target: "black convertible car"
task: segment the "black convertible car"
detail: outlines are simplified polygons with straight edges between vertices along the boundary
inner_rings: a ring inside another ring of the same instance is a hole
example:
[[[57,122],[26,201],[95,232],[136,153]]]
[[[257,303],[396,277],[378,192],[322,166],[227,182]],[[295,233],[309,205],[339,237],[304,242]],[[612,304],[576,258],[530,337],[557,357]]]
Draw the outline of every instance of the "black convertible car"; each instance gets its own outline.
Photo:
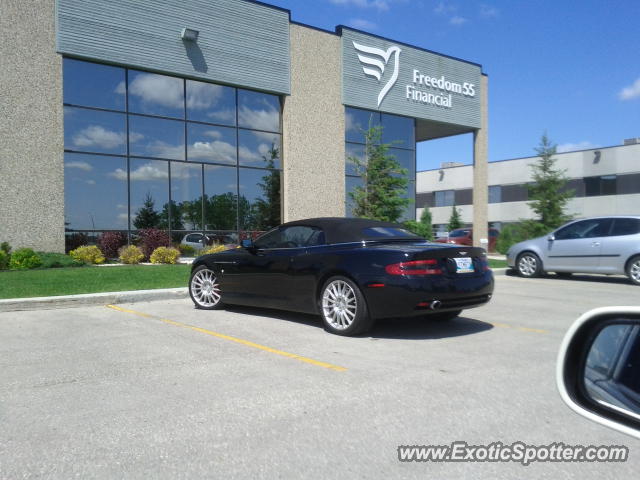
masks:
[[[339,335],[354,335],[366,331],[377,318],[425,315],[430,319],[447,320],[457,317],[463,309],[480,306],[490,300],[495,283],[483,249],[446,244],[429,243],[396,224],[363,219],[317,218],[286,223],[265,233],[253,242],[245,241],[241,248],[201,256],[194,261],[189,286],[190,295],[197,308],[216,309],[225,304],[246,305],[320,314],[328,331]]]

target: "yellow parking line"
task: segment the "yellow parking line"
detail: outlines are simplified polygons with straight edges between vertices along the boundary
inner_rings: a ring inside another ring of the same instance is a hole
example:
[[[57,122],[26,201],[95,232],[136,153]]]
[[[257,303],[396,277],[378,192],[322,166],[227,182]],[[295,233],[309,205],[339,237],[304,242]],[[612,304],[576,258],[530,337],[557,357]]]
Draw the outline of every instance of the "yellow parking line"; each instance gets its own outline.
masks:
[[[346,368],[313,359],[292,353],[276,349],[246,340],[216,332],[202,328],[172,320],[166,319],[134,310],[127,309],[113,305],[106,305],[106,307],[122,312],[133,314],[141,317],[155,319],[171,325],[189,329],[215,337],[237,343],[246,346],[307,363],[317,366],[336,371],[346,371]]]
[[[493,322],[485,322],[490,324],[495,327],[502,328],[516,329],[517,330],[531,333],[535,333],[546,334],[550,332],[548,330],[538,329],[526,327],[517,326],[503,323]]]

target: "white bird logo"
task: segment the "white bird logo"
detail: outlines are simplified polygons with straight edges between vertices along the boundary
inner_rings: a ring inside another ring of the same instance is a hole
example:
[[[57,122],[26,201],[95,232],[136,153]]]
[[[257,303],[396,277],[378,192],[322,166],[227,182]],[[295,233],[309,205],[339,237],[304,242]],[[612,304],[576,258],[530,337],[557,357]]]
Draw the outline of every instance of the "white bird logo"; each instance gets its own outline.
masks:
[[[399,57],[401,50],[398,46],[393,45],[386,50],[362,45],[352,41],[354,47],[358,52],[358,59],[363,65],[363,71],[365,75],[373,77],[380,81],[386,67],[392,54],[395,53],[394,71],[389,80],[383,87],[378,96],[378,108],[385,96],[395,83],[398,77],[399,63]],[[380,59],[384,59],[384,64]]]

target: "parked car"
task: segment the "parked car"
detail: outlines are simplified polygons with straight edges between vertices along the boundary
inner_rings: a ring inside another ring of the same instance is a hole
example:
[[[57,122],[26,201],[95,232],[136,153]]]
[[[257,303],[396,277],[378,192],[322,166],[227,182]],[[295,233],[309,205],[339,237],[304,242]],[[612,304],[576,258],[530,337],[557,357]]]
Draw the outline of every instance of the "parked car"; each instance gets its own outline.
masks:
[[[423,316],[435,320],[448,320],[456,317],[465,309],[481,306],[490,300],[494,286],[494,280],[483,249],[430,243],[396,224],[363,219],[317,218],[286,223],[265,233],[254,241],[244,239],[242,248],[199,257],[193,262],[189,291],[195,306],[202,309],[219,309],[225,304],[237,304],[281,309],[321,315],[326,329],[330,332],[341,335],[353,335],[366,331],[376,319],[390,317]]]
[[[469,228],[464,228],[462,229],[457,229],[450,232],[447,237],[437,238],[435,241],[439,243],[446,243],[473,246],[473,229]],[[499,231],[496,229],[491,228],[488,232],[489,237],[488,240],[488,251],[495,251],[495,246]]]
[[[181,244],[191,246],[198,251],[213,245],[216,244],[232,245],[238,242],[236,233],[226,234],[219,233],[215,234],[211,233],[204,235],[201,233],[191,233],[184,236],[181,241]]]
[[[187,245],[193,247],[197,251],[201,250],[207,246],[209,241],[207,237],[201,233],[191,233],[184,236],[181,241],[181,245]]]
[[[507,260],[509,267],[514,268],[521,277],[535,277],[547,272],[555,272],[560,275],[568,275],[575,273],[626,274],[633,284],[640,285],[640,216],[614,216],[582,219],[570,222],[547,235],[513,245],[507,252]]]

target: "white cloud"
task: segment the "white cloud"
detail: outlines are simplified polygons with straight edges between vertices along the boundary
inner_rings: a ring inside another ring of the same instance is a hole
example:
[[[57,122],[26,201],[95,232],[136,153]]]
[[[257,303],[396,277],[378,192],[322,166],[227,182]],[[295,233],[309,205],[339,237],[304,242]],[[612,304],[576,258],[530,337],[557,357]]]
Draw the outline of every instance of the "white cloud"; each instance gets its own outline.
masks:
[[[467,23],[468,20],[466,18],[459,16],[455,15],[457,16],[453,16],[449,21],[450,24],[456,26],[460,26],[466,23]]]
[[[210,108],[215,105],[224,92],[224,88],[223,86],[199,82],[189,82],[187,86],[187,107],[192,109],[201,110],[205,110]]]
[[[204,133],[205,137],[206,136],[213,138],[217,140],[221,139],[223,135],[222,134],[220,131],[216,130],[209,130]]]
[[[88,163],[83,161],[69,161],[64,164],[65,168],[76,168],[85,171],[91,171],[93,170],[92,166]]]
[[[90,125],[74,135],[72,139],[73,144],[78,147],[91,147],[96,146],[109,149],[124,145],[126,138],[125,133],[112,131],[98,125]]]
[[[362,8],[375,8],[381,11],[385,11],[389,9],[389,0],[330,0],[330,2],[336,5],[349,6],[357,7]]]
[[[434,13],[438,14],[439,15],[448,15],[452,14],[457,11],[457,7],[449,3],[447,3],[443,1],[440,1],[434,9]]]
[[[151,74],[142,73],[136,76],[129,86],[129,95],[137,96],[141,99],[143,103],[154,104],[171,108],[179,108],[183,107],[183,88],[181,79]],[[121,88],[119,84],[115,92],[120,93]]]
[[[366,30],[375,30],[378,26],[374,23],[365,19],[357,18],[355,18],[350,20],[349,25],[357,29]]]
[[[220,123],[231,124],[235,122],[235,110],[231,109],[227,110],[220,110],[207,113],[208,117],[219,121],[214,123]]]
[[[240,125],[250,125],[253,129],[272,131],[279,125],[279,112],[275,109],[271,108],[265,109],[254,109],[244,106],[239,109],[238,116]]]
[[[130,132],[129,137],[130,144],[138,141],[144,138],[144,135],[136,132]]]
[[[249,149],[243,146],[239,148],[239,152],[240,160],[245,163],[254,163],[263,162],[263,158],[254,151]]]
[[[201,159],[226,163],[235,163],[236,155],[236,147],[226,142],[216,140],[211,142],[196,142],[190,146],[188,153],[190,159]]]
[[[147,146],[146,149],[154,153],[153,157],[154,156],[171,159],[184,159],[184,145],[172,145],[160,140],[157,140]]]
[[[116,207],[118,209],[122,209],[120,210],[127,209],[127,206],[123,204],[117,204]]]
[[[121,213],[117,215],[118,220],[124,220],[124,221],[128,220],[128,214],[126,213]]]
[[[87,180],[86,183],[89,185],[94,185],[96,184],[95,180],[89,179],[91,180]]]
[[[629,86],[622,89],[619,93],[619,99],[624,101],[633,99],[640,98],[640,78],[638,78],[633,84]]]
[[[493,18],[498,17],[500,13],[499,9],[491,5],[487,4],[481,4],[480,7],[480,16],[484,18]]]
[[[574,151],[591,149],[593,148],[597,148],[598,146],[594,144],[589,141],[584,141],[576,143],[566,143],[558,145],[556,151],[559,153]]]
[[[138,181],[149,181],[164,180],[168,179],[168,171],[166,165],[162,162],[164,164],[163,168],[159,168],[156,162],[149,162],[139,167],[131,172],[131,180]],[[108,174],[109,176],[119,180],[126,181],[127,179],[127,174],[126,170],[118,168],[115,171]]]

